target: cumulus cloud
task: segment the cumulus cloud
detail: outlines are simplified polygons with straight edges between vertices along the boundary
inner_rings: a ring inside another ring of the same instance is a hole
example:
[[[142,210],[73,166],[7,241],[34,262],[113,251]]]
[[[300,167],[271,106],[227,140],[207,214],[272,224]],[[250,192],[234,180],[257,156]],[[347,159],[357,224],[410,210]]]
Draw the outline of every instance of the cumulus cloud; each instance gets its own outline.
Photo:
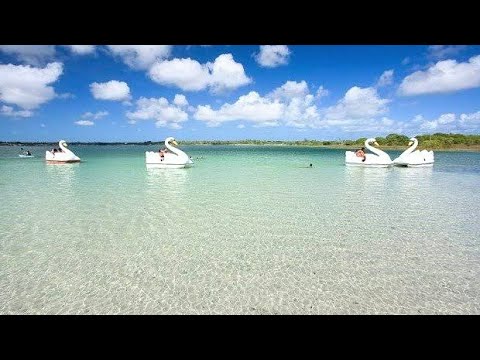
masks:
[[[51,45],[0,45],[0,51],[13,56],[20,61],[30,65],[39,66],[44,65],[46,61],[54,59],[55,53],[55,46]]]
[[[90,85],[90,89],[94,98],[102,100],[119,101],[127,101],[131,99],[129,86],[126,82],[114,80],[103,83],[99,83],[95,82]]]
[[[261,45],[260,48],[260,52],[254,56],[256,60],[261,66],[271,68],[287,64],[291,53],[286,45]]]
[[[78,120],[80,121],[75,121],[74,123],[80,126],[93,126],[94,124],[94,122],[89,120]]]
[[[451,92],[478,87],[480,86],[480,55],[469,58],[468,62],[461,62],[459,63],[455,60],[446,60],[438,62],[424,71],[418,71],[405,77],[402,82],[399,89],[399,94],[405,96],[435,93],[444,93]]]
[[[136,101],[136,110],[127,112],[126,116],[130,119],[129,123],[134,124],[140,120],[154,120],[157,127],[168,127],[174,129],[181,129],[181,123],[188,120],[188,115],[182,107],[186,105],[179,105],[174,102],[170,103],[165,97],[157,98],[148,98],[142,97]],[[175,98],[178,102],[178,94]]]
[[[219,92],[225,90],[234,89],[249,84],[252,80],[246,76],[243,65],[234,61],[232,54],[222,54],[216,58],[213,63],[209,62],[205,64],[201,64],[197,61],[190,58],[174,59],[161,62],[157,62],[149,69],[149,75],[152,80],[163,85],[172,85],[180,88],[185,91],[197,91],[206,89],[208,87],[213,92]]]
[[[394,82],[393,81],[394,70],[391,69],[389,70],[384,71],[377,82],[376,86],[378,87],[382,87],[390,85]]]
[[[13,117],[31,117],[33,114],[33,112],[29,110],[23,110],[17,111],[19,110],[14,110],[14,108],[9,106],[3,105],[0,109],[0,114],[4,116]]]
[[[80,55],[84,55],[91,54],[95,52],[95,45],[65,45],[65,47],[69,48],[69,49],[73,54]]]
[[[428,56],[434,59],[438,60],[446,58],[452,56],[456,55],[465,49],[466,49],[467,46],[463,45],[433,45],[428,47]]]
[[[284,105],[277,100],[270,99],[265,97],[261,97],[257,92],[252,91],[246,95],[242,96],[233,104],[226,103],[217,110],[213,110],[210,105],[199,105],[193,117],[197,120],[204,121],[210,125],[217,125],[221,123],[229,121],[242,120],[258,123],[268,122],[275,123],[281,119],[284,111]]]
[[[449,113],[441,114],[437,119],[425,119],[422,115],[417,115],[413,122],[419,130],[422,130],[430,132],[476,132],[480,131],[480,111],[472,113],[463,113],[458,115],[454,113]]]
[[[306,96],[309,92],[308,86],[305,80],[300,81],[302,82],[288,81],[284,84],[271,92],[268,96],[274,99],[282,99],[280,100],[291,99],[297,97],[302,97]]]
[[[387,105],[391,100],[380,98],[375,88],[370,87],[366,88],[355,86],[348,90],[343,98],[334,106],[327,108],[325,112],[325,117],[331,119],[354,119],[371,118],[379,115],[384,114],[388,111]]]
[[[189,104],[185,96],[186,95],[180,94],[176,94],[173,103],[176,105],[181,106],[179,107],[188,106]]]
[[[316,97],[310,92],[306,82],[287,81],[286,83],[264,96],[252,91],[246,95],[240,96],[236,102],[223,104],[218,109],[214,109],[209,105],[201,105],[197,107],[193,116],[195,120],[204,121],[210,126],[217,126],[223,122],[234,121],[246,121],[254,123],[254,126],[269,126],[284,125],[299,128],[322,128],[332,126],[341,126],[345,127],[353,123],[361,125],[365,121],[386,113],[389,100],[380,98],[374,88],[367,88],[353,87],[346,92],[345,96],[333,106],[320,108],[315,103]]]
[[[34,109],[56,97],[54,88],[48,85],[58,80],[63,71],[63,63],[54,62],[49,64],[43,68],[39,68],[26,65],[0,64],[0,100],[9,104],[14,104],[26,110],[30,110]]]
[[[172,45],[108,45],[107,47],[113,55],[121,57],[124,63],[134,69],[147,69],[158,60],[162,60],[170,56]]]

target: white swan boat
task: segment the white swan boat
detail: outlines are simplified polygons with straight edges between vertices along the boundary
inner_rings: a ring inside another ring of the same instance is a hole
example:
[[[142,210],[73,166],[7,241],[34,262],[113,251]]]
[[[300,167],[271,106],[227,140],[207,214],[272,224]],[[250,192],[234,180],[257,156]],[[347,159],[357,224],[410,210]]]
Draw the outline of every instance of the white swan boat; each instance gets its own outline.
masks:
[[[193,162],[186,153],[177,148],[173,147],[171,144],[179,146],[173,137],[169,137],[165,139],[165,146],[169,152],[165,152],[162,158],[160,152],[146,151],[146,161],[147,167],[152,168],[171,168],[175,169],[189,167],[193,165]]]
[[[363,162],[363,157],[359,157],[352,151],[345,151],[345,164],[348,166],[376,167],[390,167],[393,163],[389,155],[379,149],[373,147],[369,144],[373,142],[375,146],[379,146],[375,138],[370,138],[365,141],[365,147],[374,154],[366,153],[365,155],[366,159]]]
[[[418,140],[415,138],[411,138],[409,143],[409,147],[398,157],[393,161],[395,166],[414,167],[429,167],[433,166],[434,162],[434,152],[425,150],[420,151],[416,149],[418,145]]]
[[[59,141],[59,146],[62,151],[60,152],[56,152],[46,151],[46,161],[49,163],[72,163],[79,162],[82,160],[67,148],[67,143],[63,140]]]

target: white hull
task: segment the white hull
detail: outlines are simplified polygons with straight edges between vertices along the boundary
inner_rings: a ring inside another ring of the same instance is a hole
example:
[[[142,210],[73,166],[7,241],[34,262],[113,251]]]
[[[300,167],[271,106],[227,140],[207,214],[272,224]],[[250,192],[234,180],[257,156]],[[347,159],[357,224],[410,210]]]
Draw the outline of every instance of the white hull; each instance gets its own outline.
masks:
[[[416,163],[418,164],[412,163],[394,163],[395,166],[400,167],[432,167],[434,164],[434,162],[429,162],[431,163]]]
[[[145,154],[145,161],[147,168],[172,169],[178,169],[185,168],[193,166],[193,162],[188,156],[188,155],[179,149],[171,146],[169,143],[171,140],[173,144],[177,145],[173,137],[168,137],[165,141],[165,146],[168,150],[162,158],[160,152],[146,151]]]
[[[35,156],[31,155],[18,155],[19,157],[24,158],[32,158]]]
[[[72,163],[79,162],[82,160],[77,156],[73,153],[73,152],[66,148],[67,146],[66,142],[62,139],[59,143],[59,146],[61,150],[60,152],[55,152],[55,153],[48,151],[46,151],[45,156],[47,163]]]
[[[46,162],[52,164],[59,164],[74,163],[78,163],[82,160],[48,160],[47,158]]]
[[[169,169],[177,169],[191,167],[192,164],[177,164],[159,163],[146,163],[146,167],[149,168]]]
[[[356,163],[350,162],[346,162],[345,164],[348,166],[365,167],[371,167],[384,168],[389,167],[393,164],[390,163],[388,164],[369,164],[354,162]]]

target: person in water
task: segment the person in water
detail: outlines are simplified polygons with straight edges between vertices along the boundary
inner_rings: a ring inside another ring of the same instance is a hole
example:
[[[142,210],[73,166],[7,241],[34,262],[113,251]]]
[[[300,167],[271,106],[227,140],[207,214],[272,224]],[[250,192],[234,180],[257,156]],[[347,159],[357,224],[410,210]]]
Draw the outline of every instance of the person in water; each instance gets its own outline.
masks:
[[[361,149],[356,150],[355,154],[356,154],[357,157],[361,157],[363,158],[362,162],[365,162],[366,158],[365,149],[363,146]]]
[[[31,152],[27,150],[26,153],[26,155],[31,156]]]
[[[309,166],[310,168],[314,166],[313,165],[311,162]]]

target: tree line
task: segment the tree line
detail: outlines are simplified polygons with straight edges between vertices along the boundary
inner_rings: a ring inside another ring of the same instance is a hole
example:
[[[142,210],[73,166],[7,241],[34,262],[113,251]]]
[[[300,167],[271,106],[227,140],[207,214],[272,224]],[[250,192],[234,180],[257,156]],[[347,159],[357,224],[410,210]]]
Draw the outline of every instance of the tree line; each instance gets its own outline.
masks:
[[[355,140],[313,140],[309,139],[288,141],[276,140],[258,140],[254,139],[236,140],[178,140],[179,145],[277,145],[308,146],[359,147],[364,145],[366,138],[359,138]],[[443,133],[436,133],[432,134],[420,135],[415,136],[419,142],[419,149],[427,148],[431,149],[478,148],[480,147],[480,135],[449,134]],[[380,146],[395,147],[407,147],[409,140],[409,136],[398,134],[390,134],[384,137],[375,137]],[[164,141],[147,141],[143,142],[69,142],[70,145],[81,145],[85,144],[94,145],[162,145]],[[20,146],[37,145],[54,145],[57,143],[45,142],[16,142],[0,142],[0,145]]]

